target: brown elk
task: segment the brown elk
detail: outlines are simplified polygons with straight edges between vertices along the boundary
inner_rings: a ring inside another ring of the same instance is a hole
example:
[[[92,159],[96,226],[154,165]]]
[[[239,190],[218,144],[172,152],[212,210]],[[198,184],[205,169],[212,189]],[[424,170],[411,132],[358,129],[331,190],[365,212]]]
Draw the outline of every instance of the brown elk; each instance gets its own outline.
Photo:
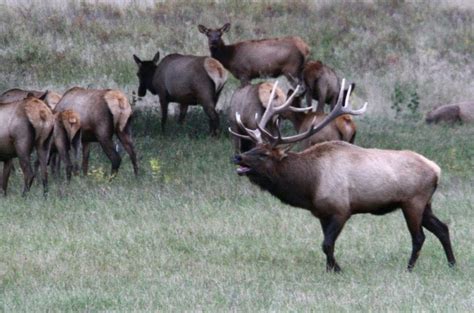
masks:
[[[305,65],[303,72],[303,78],[307,89],[306,92],[306,103],[308,107],[312,106],[312,98],[318,101],[316,112],[321,114],[324,113],[324,108],[325,104],[329,104],[331,109],[332,110],[336,104],[340,87],[340,80],[333,69],[319,61],[308,61]]]
[[[262,83],[246,85],[237,89],[233,94],[230,101],[229,118],[231,132],[238,134],[244,135],[246,134],[245,130],[240,127],[238,122],[236,116],[240,117],[242,123],[252,128],[256,128],[258,121],[255,117],[262,117],[266,106],[271,95],[272,88],[272,84],[268,82],[262,82]],[[249,150],[255,146],[253,142],[244,138],[234,136],[234,146],[235,152],[244,152]],[[275,93],[272,100],[274,105],[278,106],[284,103],[286,99],[286,96],[280,88],[276,87],[275,89]],[[269,127],[269,131],[274,134],[276,133],[272,123]],[[296,108],[290,107],[289,111]],[[301,109],[297,109],[296,111],[301,111]]]
[[[427,113],[426,118],[426,122],[430,124],[431,123],[447,122],[448,123],[459,122],[463,122],[467,123],[470,122],[474,122],[474,101],[459,102],[461,103],[443,105],[438,107]]]
[[[209,118],[209,123],[211,134],[216,135],[219,129],[219,116],[215,109],[218,100],[223,87],[227,79],[227,72],[223,66],[216,60],[209,57],[175,54],[166,55],[158,65],[160,55],[158,51],[152,61],[143,61],[133,54],[134,59],[138,66],[138,72],[139,84],[138,93],[139,97],[145,96],[147,89],[154,95],[158,94],[162,113],[161,123],[162,131],[164,132],[167,119],[168,106],[169,102],[176,102],[180,104],[180,112],[178,122],[181,124],[184,120],[189,105],[195,105],[200,104]]]
[[[46,97],[44,101],[50,108],[52,111],[60,100],[61,99],[61,95],[55,92],[51,91],[46,91],[27,90],[16,88],[5,91],[5,92],[0,95],[0,103],[7,103],[21,100],[27,97],[28,94],[30,94],[37,98],[40,97],[46,93]]]
[[[211,56],[216,59],[238,79],[241,83],[241,87],[249,83],[252,79],[262,77],[275,77],[283,75],[292,83],[301,82],[303,68],[310,51],[309,46],[298,36],[258,40],[250,40],[228,45],[225,44],[221,37],[225,33],[229,31],[230,27],[230,22],[221,27],[213,30],[202,25],[198,25],[199,31],[207,36]]]
[[[30,188],[34,178],[34,174],[30,160],[30,156],[33,150],[37,151],[41,172],[44,195],[48,190],[48,177],[47,166],[49,150],[50,150],[54,118],[52,113],[48,106],[40,99],[29,95],[21,100],[0,104],[0,161],[4,162],[2,182],[2,189],[6,196],[9,177],[13,166],[13,158],[18,157],[21,169],[24,176],[24,182],[23,195],[26,195]]]
[[[115,149],[112,138],[114,134],[118,137],[124,148],[129,155],[132,163],[135,175],[138,175],[138,168],[137,159],[131,135],[131,127],[130,123],[132,111],[131,107],[125,94],[119,90],[105,89],[86,89],[78,87],[73,87],[65,93],[56,107],[55,111],[60,113],[68,110],[72,110],[79,114],[82,132],[82,141],[83,151],[82,168],[84,175],[87,175],[88,169],[88,164],[91,142],[99,142],[99,143],[112,164],[112,175],[116,174],[121,162],[121,157]]]
[[[337,103],[333,111],[321,122],[315,125],[305,132],[290,137],[274,136],[264,128],[276,112],[270,102],[255,130],[247,129],[247,138],[257,143],[255,148],[247,152],[235,155],[233,161],[238,166],[237,173],[248,177],[251,182],[266,190],[286,204],[309,210],[316,217],[320,219],[324,237],[322,248],[327,258],[327,270],[341,271],[334,257],[334,248],[335,242],[345,223],[353,214],[366,213],[382,215],[401,207],[412,239],[412,252],[408,264],[409,271],[414,267],[425,238],[422,227],[433,233],[440,241],[444,248],[450,266],[455,265],[455,258],[453,254],[447,226],[432,213],[431,200],[439,180],[441,170],[438,165],[421,155],[411,151],[399,151],[361,148],[342,141],[332,141],[319,144],[298,153],[289,152],[287,146],[309,137],[323,128],[336,117],[345,114],[357,115],[364,113],[367,103],[361,110],[353,110],[348,107],[348,97],[343,101],[343,80]],[[290,105],[288,100],[284,105]]]
[[[356,134],[356,125],[351,115],[347,115],[338,116],[325,127],[318,132],[301,141],[303,148],[307,148],[317,143],[320,143],[325,141],[338,140],[354,143]],[[290,120],[297,132],[304,132],[311,128],[314,123],[318,123],[324,120],[327,115],[326,113],[310,112],[298,112],[294,110],[286,110],[279,115],[283,118]],[[297,108],[301,106],[301,96],[295,96],[290,106]],[[294,91],[290,89],[287,94],[290,95],[294,93]],[[347,89],[344,93],[344,97],[347,97]]]

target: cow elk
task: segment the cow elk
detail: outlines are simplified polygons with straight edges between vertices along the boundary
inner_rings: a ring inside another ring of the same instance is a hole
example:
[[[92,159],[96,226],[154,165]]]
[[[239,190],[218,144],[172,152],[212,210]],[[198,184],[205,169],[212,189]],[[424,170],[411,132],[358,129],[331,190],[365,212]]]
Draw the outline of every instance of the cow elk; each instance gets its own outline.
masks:
[[[340,80],[333,69],[319,61],[308,61],[305,66],[303,72],[303,78],[307,89],[306,92],[306,103],[308,107],[312,106],[312,98],[318,101],[316,112],[320,114],[324,113],[324,108],[325,104],[329,104],[332,111],[337,101],[340,85]]]
[[[221,27],[213,30],[202,25],[198,25],[199,31],[207,36],[211,56],[216,59],[240,81],[242,87],[250,82],[253,78],[268,77],[275,77],[283,75],[292,83],[298,83],[302,81],[302,72],[306,61],[310,51],[308,45],[299,37],[295,36],[289,37],[255,40],[249,40],[232,44],[226,45],[222,39],[222,35],[230,30],[230,22]]]
[[[336,117],[325,127],[318,132],[307,138],[301,141],[301,145],[305,149],[315,144],[327,141],[338,140],[354,143],[356,134],[356,125],[351,115],[347,114]],[[286,110],[279,115],[283,118],[290,120],[295,129],[298,133],[304,132],[311,128],[314,123],[320,123],[328,115],[327,113],[309,112],[298,112],[294,110]],[[301,96],[296,96],[293,100],[291,106],[297,108],[301,106]],[[293,90],[289,90],[288,95],[294,94]],[[347,98],[347,90],[343,95]]]
[[[62,114],[68,110],[72,110],[79,115],[82,132],[82,143],[83,151],[82,168],[84,175],[87,175],[88,169],[88,164],[91,142],[99,142],[99,143],[112,164],[112,175],[116,174],[121,162],[121,157],[115,149],[113,141],[113,135],[116,135],[130,157],[135,175],[139,174],[136,154],[132,140],[131,133],[131,120],[132,110],[128,100],[125,94],[119,90],[107,89],[86,89],[78,87],[73,87],[65,93],[56,107],[55,111]]]
[[[144,97],[148,89],[152,94],[159,96],[162,115],[161,122],[162,131],[164,132],[167,119],[168,106],[169,102],[176,102],[180,104],[180,112],[178,122],[181,124],[184,120],[189,105],[195,105],[200,104],[209,118],[209,123],[211,134],[216,135],[219,129],[219,116],[215,109],[218,100],[223,87],[227,80],[227,72],[220,62],[215,59],[209,57],[175,54],[170,54],[165,57],[158,63],[160,55],[158,51],[152,61],[142,61],[135,55],[133,55],[135,61],[138,66],[138,71],[137,75],[139,79],[138,97]]]
[[[242,123],[248,127],[256,128],[259,121],[254,118],[262,117],[266,106],[270,98],[272,89],[272,84],[268,82],[262,82],[262,83],[246,85],[237,89],[233,94],[230,101],[229,118],[231,132],[237,134],[234,138],[234,146],[235,152],[244,152],[249,150],[255,146],[253,141],[242,138],[238,136],[239,134],[245,137],[246,131],[238,125]],[[276,87],[272,101],[273,105],[278,106],[282,105],[286,100],[286,96],[280,88]],[[273,134],[277,134],[276,133],[272,123],[267,129]],[[306,111],[306,109],[297,109],[294,111]],[[239,123],[235,116],[239,116],[240,121]],[[296,109],[290,106],[288,110]],[[298,114],[298,112],[294,112],[294,114]],[[286,111],[288,108],[284,107]]]
[[[16,88],[5,91],[5,92],[0,95],[0,103],[7,103],[24,99],[30,94],[37,98],[39,98],[45,94],[46,94],[44,101],[50,108],[52,110],[54,110],[56,105],[61,100],[61,95],[55,92],[51,91],[45,91],[27,90]]]
[[[438,165],[421,155],[411,151],[399,151],[361,148],[342,141],[332,141],[319,144],[298,153],[289,152],[288,146],[304,139],[319,131],[337,117],[346,114],[356,115],[364,113],[367,103],[361,110],[351,110],[348,105],[349,96],[343,102],[343,81],[335,108],[325,119],[305,132],[288,137],[274,136],[265,129],[266,125],[273,117],[275,110],[270,101],[256,129],[247,129],[247,139],[253,140],[257,147],[247,152],[235,155],[233,161],[238,166],[237,173],[248,177],[251,182],[266,190],[286,204],[309,210],[316,217],[320,219],[324,237],[322,248],[327,258],[327,270],[341,271],[334,257],[334,248],[335,242],[345,223],[353,214],[366,213],[381,215],[388,213],[398,208],[402,209],[412,240],[412,252],[408,264],[408,271],[413,268],[425,239],[423,228],[433,233],[440,241],[445,251],[450,266],[455,266],[455,260],[450,241],[448,227],[437,218],[432,211],[431,202],[439,180],[441,171]],[[290,105],[288,100],[284,105]]]
[[[44,193],[46,196],[48,189],[48,177],[47,166],[48,158],[51,142],[54,119],[53,115],[50,109],[43,101],[45,97],[37,98],[30,94],[25,98],[20,100],[7,103],[0,104],[0,161],[4,161],[2,180],[2,189],[6,196],[9,177],[13,166],[13,158],[18,157],[21,169],[24,176],[24,181],[23,196],[28,192],[35,176],[30,161],[30,156],[33,150],[37,151],[40,167]]]
[[[438,107],[427,113],[426,117],[426,121],[428,124],[435,123],[444,122],[448,123],[461,122],[465,123],[474,122],[474,101],[459,102],[461,103],[443,105]]]

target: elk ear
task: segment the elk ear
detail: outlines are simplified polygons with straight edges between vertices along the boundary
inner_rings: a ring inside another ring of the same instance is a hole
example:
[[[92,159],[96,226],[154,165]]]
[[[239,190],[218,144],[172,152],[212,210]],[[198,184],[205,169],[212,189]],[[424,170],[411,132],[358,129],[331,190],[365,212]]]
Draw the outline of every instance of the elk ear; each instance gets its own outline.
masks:
[[[39,100],[44,101],[46,98],[49,92],[48,89],[45,93],[38,98]]]
[[[142,65],[142,61],[134,54],[133,56],[134,60],[138,66],[141,66]]]
[[[287,157],[288,156],[287,154],[291,149],[293,146],[292,144],[288,144],[286,145],[281,145],[277,147],[278,157],[280,161]]]
[[[229,23],[227,23],[219,30],[223,33],[225,33],[229,31],[230,29],[231,24]]]
[[[160,56],[159,50],[155,55],[152,61],[153,61],[153,63],[157,64],[159,60]]]
[[[200,24],[199,26],[198,24],[198,28],[199,32],[204,33],[202,34],[206,34],[208,30],[206,27]]]

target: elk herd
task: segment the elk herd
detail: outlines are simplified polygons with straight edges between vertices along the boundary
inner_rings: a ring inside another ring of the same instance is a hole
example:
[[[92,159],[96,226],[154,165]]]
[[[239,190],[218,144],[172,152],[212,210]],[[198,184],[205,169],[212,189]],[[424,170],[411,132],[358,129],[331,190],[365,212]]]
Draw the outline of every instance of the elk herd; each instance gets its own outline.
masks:
[[[354,214],[367,213],[382,215],[401,208],[412,239],[412,252],[408,264],[409,271],[413,268],[425,238],[423,229],[432,232],[442,244],[449,264],[453,266],[455,262],[447,226],[434,215],[431,206],[432,197],[437,187],[441,171],[438,165],[421,155],[411,151],[369,149],[355,146],[356,126],[352,116],[363,114],[367,106],[357,110],[351,109],[350,96],[356,85],[339,79],[334,70],[319,61],[309,60],[310,49],[303,39],[295,36],[260,40],[249,40],[226,45],[221,37],[230,30],[231,24],[227,23],[220,28],[212,29],[199,24],[198,30],[207,37],[210,56],[170,54],[160,59],[159,51],[151,61],[132,55],[138,69],[138,96],[144,97],[147,91],[158,96],[161,109],[161,126],[164,133],[168,112],[168,104],[173,101],[179,104],[179,123],[183,123],[189,105],[201,105],[209,120],[210,131],[213,136],[218,134],[220,126],[216,105],[230,72],[241,83],[230,99],[228,116],[235,154],[233,158],[238,174],[289,205],[308,210],[320,220],[324,236],[322,248],[327,258],[327,271],[341,271],[334,257],[335,242],[347,220]],[[72,87],[62,95],[51,91],[11,89],[0,95],[0,160],[4,163],[2,175],[2,188],[5,196],[14,158],[18,158],[24,177],[23,195],[30,189],[35,173],[39,170],[45,195],[48,187],[48,164],[53,173],[58,173],[60,163],[64,164],[67,181],[79,169],[78,156],[82,147],[82,173],[87,176],[90,144],[97,141],[112,164],[112,175],[118,171],[121,161],[113,140],[115,134],[130,157],[135,175],[138,171],[137,157],[131,135],[132,108],[126,95],[121,90]],[[440,108],[428,114],[427,121],[466,119],[462,103],[452,107]],[[291,86],[285,93],[277,84],[266,81],[252,84],[252,79],[285,76]],[[288,136],[282,135],[281,120],[289,120],[297,134]],[[290,152],[291,148],[300,141],[301,152]],[[36,159],[33,167],[31,157],[36,150]],[[325,113],[326,104],[331,108]]]

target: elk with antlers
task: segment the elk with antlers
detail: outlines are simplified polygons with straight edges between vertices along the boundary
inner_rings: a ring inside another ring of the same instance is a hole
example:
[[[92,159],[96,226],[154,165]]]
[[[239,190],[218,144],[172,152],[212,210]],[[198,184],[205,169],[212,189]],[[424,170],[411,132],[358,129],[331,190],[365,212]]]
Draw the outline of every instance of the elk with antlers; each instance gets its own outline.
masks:
[[[338,116],[345,114],[358,115],[366,111],[367,102],[360,110],[351,110],[348,104],[349,96],[343,101],[344,80],[343,79],[337,103],[333,111],[321,122],[314,125],[305,132],[288,137],[274,136],[265,129],[272,117],[290,104],[291,98],[277,108],[273,107],[271,99],[256,129],[248,129],[241,122],[239,116],[236,117],[241,127],[247,131],[247,136],[238,135],[256,143],[256,147],[247,152],[235,155],[233,161],[238,166],[237,173],[248,177],[251,182],[266,190],[286,204],[309,210],[316,217],[320,219],[324,236],[322,248],[327,258],[327,270],[341,271],[334,257],[334,248],[335,242],[345,223],[353,214],[366,213],[382,215],[401,207],[412,239],[412,252],[408,264],[409,271],[414,267],[425,238],[423,227],[433,233],[441,242],[450,265],[455,265],[455,260],[450,241],[448,227],[433,214],[431,207],[431,200],[438,183],[441,171],[438,165],[421,155],[411,151],[399,151],[361,148],[342,141],[332,141],[319,144],[298,153],[289,152],[289,145],[309,137],[323,128]]]
[[[301,82],[303,68],[310,51],[309,47],[301,38],[296,36],[257,40],[249,40],[232,44],[226,45],[222,39],[222,35],[230,30],[230,23],[227,23],[220,28],[214,29],[208,28],[202,25],[198,25],[199,31],[207,36],[211,56],[216,59],[238,79],[240,80],[242,86],[248,84],[252,79],[262,77],[276,77],[283,74],[290,82]]]

